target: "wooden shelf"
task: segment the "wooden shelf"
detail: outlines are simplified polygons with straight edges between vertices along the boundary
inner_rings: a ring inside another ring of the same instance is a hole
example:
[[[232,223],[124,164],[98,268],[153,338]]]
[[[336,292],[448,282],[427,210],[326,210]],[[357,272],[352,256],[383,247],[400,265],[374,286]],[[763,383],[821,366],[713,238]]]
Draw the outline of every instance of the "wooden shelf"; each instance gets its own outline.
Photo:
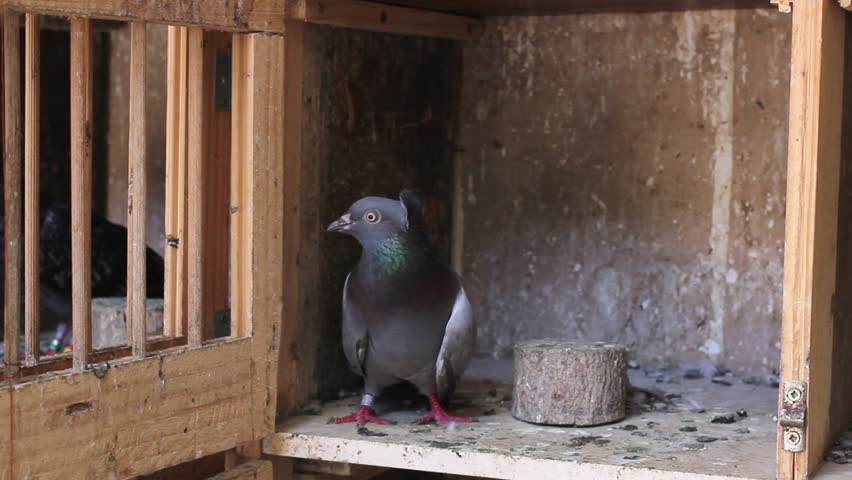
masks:
[[[605,12],[639,12],[714,9],[727,8],[776,8],[767,0],[599,0],[595,1],[571,0],[442,0],[438,1],[428,0],[390,0],[386,3],[459,14],[483,17],[492,16],[523,15],[550,15],[576,13]]]
[[[479,416],[480,423],[460,425],[453,432],[443,427],[409,425],[419,413],[412,409],[389,412],[386,416],[397,421],[395,426],[369,426],[370,430],[387,436],[360,436],[352,425],[328,425],[327,418],[350,413],[359,401],[357,396],[325,404],[320,415],[294,417],[278,425],[277,432],[264,441],[264,453],[280,456],[505,479],[573,478],[578,479],[605,478],[671,480],[682,479],[775,479],[776,424],[774,420],[777,390],[767,386],[748,385],[734,377],[731,386],[718,385],[706,380],[680,380],[680,384],[659,384],[639,371],[631,371],[631,384],[679,395],[670,413],[650,412],[633,415],[615,424],[589,428],[565,428],[538,426],[516,420],[509,414],[511,366],[508,362],[475,361],[455,398],[453,413]],[[714,424],[709,421],[715,415],[732,413],[743,407],[749,415],[733,424]],[[697,444],[698,435],[718,437],[716,442]],[[680,428],[696,426],[697,432],[682,432]],[[623,429],[627,425],[637,426],[635,430]],[[706,408],[706,412],[696,413],[697,408]],[[746,427],[750,433],[736,433]]]

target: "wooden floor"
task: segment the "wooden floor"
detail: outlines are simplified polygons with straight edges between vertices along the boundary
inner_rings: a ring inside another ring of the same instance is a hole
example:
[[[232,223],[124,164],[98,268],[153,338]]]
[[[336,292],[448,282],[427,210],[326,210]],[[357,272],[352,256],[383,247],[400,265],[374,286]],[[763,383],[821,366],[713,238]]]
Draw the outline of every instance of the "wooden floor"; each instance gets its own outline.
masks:
[[[731,386],[715,384],[706,379],[688,380],[675,373],[670,376],[675,383],[657,383],[640,370],[630,371],[631,385],[659,390],[674,396],[669,411],[636,412],[623,421],[610,425],[588,428],[545,427],[521,422],[511,417],[511,365],[505,362],[477,361],[470,366],[467,378],[455,396],[451,413],[477,416],[481,422],[473,424],[457,424],[455,428],[410,425],[419,413],[414,409],[386,412],[386,416],[398,422],[395,426],[369,426],[370,431],[381,436],[361,436],[352,425],[328,425],[327,418],[351,413],[359,402],[356,396],[323,405],[318,414],[291,418],[278,426],[278,433],[265,440],[264,451],[275,455],[504,479],[603,478],[671,480],[678,479],[774,479],[776,428],[774,420],[777,390],[769,386],[747,385],[737,378],[731,378]],[[825,479],[852,478],[852,470],[845,465],[830,464],[825,467]],[[733,414],[736,420],[733,424],[710,423],[714,416]],[[735,412],[743,408],[748,416],[742,417]]]

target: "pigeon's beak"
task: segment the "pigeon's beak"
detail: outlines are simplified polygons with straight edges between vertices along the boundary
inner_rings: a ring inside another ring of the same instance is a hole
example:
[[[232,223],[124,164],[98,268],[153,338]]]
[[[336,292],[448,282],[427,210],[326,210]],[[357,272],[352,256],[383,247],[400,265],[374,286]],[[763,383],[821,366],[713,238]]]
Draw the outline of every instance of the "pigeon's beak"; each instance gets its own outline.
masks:
[[[327,228],[327,232],[345,232],[350,229],[353,223],[350,213],[346,213],[338,219],[331,223]]]

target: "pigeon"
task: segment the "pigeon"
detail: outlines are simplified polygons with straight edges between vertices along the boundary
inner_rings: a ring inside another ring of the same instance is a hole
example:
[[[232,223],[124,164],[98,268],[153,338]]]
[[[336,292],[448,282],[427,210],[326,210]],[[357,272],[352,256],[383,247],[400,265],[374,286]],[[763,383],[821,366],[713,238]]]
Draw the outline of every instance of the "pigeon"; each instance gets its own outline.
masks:
[[[407,381],[428,397],[431,409],[414,423],[421,424],[435,420],[445,425],[455,422],[473,422],[474,418],[450,415],[444,408],[469,360],[475,342],[475,326],[471,306],[458,275],[434,256],[425,225],[422,206],[412,191],[402,191],[399,200],[379,197],[366,197],[355,202],[345,214],[328,226],[327,231],[338,232],[355,237],[362,247],[362,254],[355,268],[345,279],[342,307],[343,314],[342,333],[344,353],[352,370],[364,378],[365,390],[358,412],[331,420],[335,423],[356,422],[360,428],[367,423],[390,424],[394,422],[377,416],[371,406],[384,388]]]

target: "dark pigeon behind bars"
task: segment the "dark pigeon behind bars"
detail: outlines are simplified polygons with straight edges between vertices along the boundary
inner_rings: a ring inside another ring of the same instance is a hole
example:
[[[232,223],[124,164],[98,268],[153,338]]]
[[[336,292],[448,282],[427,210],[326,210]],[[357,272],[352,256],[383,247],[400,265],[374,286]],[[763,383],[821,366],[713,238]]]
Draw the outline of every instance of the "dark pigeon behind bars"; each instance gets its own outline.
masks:
[[[418,424],[435,419],[445,424],[455,421],[474,421],[470,418],[448,415],[441,405],[447,402],[468,362],[475,339],[475,326],[470,305],[458,275],[435,257],[425,228],[421,204],[410,192],[402,192],[399,201],[378,197],[366,197],[353,204],[349,211],[328,227],[328,231],[345,233],[356,238],[362,246],[362,255],[355,269],[347,276],[343,294],[343,347],[351,368],[365,379],[365,393],[358,411],[352,415],[335,419],[336,423],[353,422],[363,426],[366,422],[391,423],[376,416],[372,408],[373,399],[386,387],[405,381],[409,382],[430,399],[431,411],[419,419]]]

